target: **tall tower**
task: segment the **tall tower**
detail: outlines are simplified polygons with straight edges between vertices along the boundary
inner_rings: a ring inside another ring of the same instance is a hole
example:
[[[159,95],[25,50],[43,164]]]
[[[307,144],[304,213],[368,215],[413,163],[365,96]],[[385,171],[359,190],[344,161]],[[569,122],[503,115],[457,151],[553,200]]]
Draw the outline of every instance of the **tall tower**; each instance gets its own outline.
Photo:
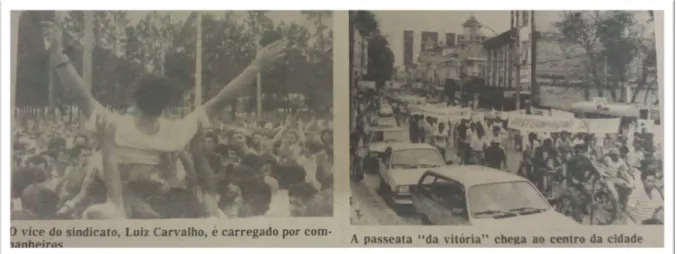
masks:
[[[409,30],[405,30],[403,33],[403,62],[405,66],[409,66],[415,62],[413,60],[414,56],[414,31]]]
[[[464,32],[464,38],[465,44],[469,44],[471,43],[478,42],[481,40],[482,34],[479,32],[482,26],[482,25],[472,14],[462,25]]]

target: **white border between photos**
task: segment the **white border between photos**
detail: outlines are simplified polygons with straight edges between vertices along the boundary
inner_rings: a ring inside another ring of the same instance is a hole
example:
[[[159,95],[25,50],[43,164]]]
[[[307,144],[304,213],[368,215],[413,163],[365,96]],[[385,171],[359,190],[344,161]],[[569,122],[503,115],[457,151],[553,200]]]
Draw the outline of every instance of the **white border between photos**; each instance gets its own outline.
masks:
[[[664,10],[663,77],[663,119],[666,141],[664,147],[666,155],[674,154],[674,13],[674,2],[667,0],[603,0],[583,1],[561,0],[518,0],[434,1],[430,0],[402,1],[393,0],[375,1],[356,0],[328,1],[274,0],[236,1],[210,1],[194,0],[186,1],[164,0],[160,1],[118,0],[114,1],[72,0],[5,0],[2,5],[2,76],[1,94],[2,110],[0,114],[2,121],[1,130],[2,172],[0,177],[2,189],[1,221],[2,253],[41,253],[46,250],[30,249],[9,249],[9,188],[10,118],[11,114],[10,51],[10,10],[45,9],[59,9],[63,10],[74,9],[125,9],[168,10],[172,9],[183,10],[248,10],[252,9],[281,10],[346,10],[350,9],[377,10],[389,9],[398,10],[504,10],[524,9],[547,10],[572,9]],[[665,201],[666,206],[665,249],[626,248],[614,248],[615,253],[663,253],[674,252],[674,157],[665,156],[665,176],[672,181],[666,184],[668,196]],[[94,250],[88,249],[48,250],[57,253],[115,253],[122,250],[110,248]],[[556,253],[570,252],[572,248],[530,248],[518,250],[523,253],[541,253],[545,251]],[[353,249],[348,251],[376,253],[390,253],[402,251],[415,251],[411,249]],[[466,248],[461,251],[468,253],[477,253],[491,251],[497,253],[506,253],[513,250],[500,249]],[[572,250],[581,253],[598,253],[605,250],[596,248]],[[156,251],[171,252],[199,251],[196,249],[160,249]],[[276,253],[282,252],[317,251],[310,249],[277,249]],[[348,76],[348,65],[338,67],[336,75],[344,74]],[[220,253],[225,250],[212,248],[198,250],[205,253]],[[146,249],[124,249],[128,253],[144,253]],[[446,249],[428,249],[424,251],[432,251],[440,253],[450,251]],[[260,250],[246,249],[239,249],[238,252],[247,253]],[[338,252],[342,249],[322,250],[322,251]],[[347,86],[336,84],[343,89],[347,92]],[[345,213],[350,212],[346,206]]]

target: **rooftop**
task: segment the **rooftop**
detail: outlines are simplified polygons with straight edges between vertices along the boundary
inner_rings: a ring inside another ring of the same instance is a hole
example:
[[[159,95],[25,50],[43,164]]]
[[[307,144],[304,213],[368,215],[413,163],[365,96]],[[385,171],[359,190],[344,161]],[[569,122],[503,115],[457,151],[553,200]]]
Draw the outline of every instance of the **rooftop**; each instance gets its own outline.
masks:
[[[461,25],[464,27],[480,27],[482,26],[480,22],[473,16],[472,15]]]
[[[483,45],[485,49],[496,48],[503,46],[509,43],[513,40],[512,35],[513,34],[515,29],[514,28],[509,30],[508,30],[496,36],[486,39],[483,43]]]

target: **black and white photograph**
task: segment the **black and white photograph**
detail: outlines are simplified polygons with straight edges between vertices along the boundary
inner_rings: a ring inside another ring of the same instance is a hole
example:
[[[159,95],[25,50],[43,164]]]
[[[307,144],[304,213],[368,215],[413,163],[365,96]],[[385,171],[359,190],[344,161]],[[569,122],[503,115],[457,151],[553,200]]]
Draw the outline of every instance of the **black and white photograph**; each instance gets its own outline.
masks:
[[[11,220],[120,220],[124,219],[330,217],[334,216],[333,30],[332,11],[13,11],[18,16],[17,42],[14,50],[11,187]]]
[[[506,10],[502,11],[350,11],[350,221],[352,225],[461,225],[486,228],[499,227],[517,228],[528,225],[546,225],[568,227],[615,225],[658,225],[662,232],[664,199],[662,103],[659,80],[655,23],[653,11],[553,11]]]

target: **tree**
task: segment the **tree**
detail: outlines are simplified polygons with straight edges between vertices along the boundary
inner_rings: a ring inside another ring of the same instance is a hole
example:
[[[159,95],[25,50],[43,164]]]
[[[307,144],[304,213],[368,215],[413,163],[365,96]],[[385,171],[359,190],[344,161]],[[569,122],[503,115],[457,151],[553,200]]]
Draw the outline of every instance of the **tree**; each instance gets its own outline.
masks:
[[[378,21],[373,13],[369,11],[354,11],[349,13],[352,15],[350,17],[354,22],[356,28],[363,37],[367,37],[380,34],[380,26]]]
[[[655,85],[657,88],[657,75],[656,71],[657,63],[656,49],[655,38],[655,32],[652,33],[653,40],[644,40],[639,44],[638,51],[639,52],[638,56],[641,60],[640,69],[640,76],[637,81],[637,89],[635,89],[631,98],[631,102],[634,103],[642,88],[647,88],[647,96],[648,94],[648,89]],[[654,19],[654,15],[653,11],[649,11],[649,15],[648,26],[653,26]],[[653,81],[649,82],[649,77],[653,77]],[[647,99],[645,95],[645,104]]]
[[[351,13],[350,18],[354,19],[354,23],[355,27],[363,38],[367,38],[368,42],[368,60],[367,73],[363,78],[363,79],[377,82],[376,83],[377,89],[381,88],[385,85],[385,81],[390,80],[393,74],[394,68],[394,54],[390,48],[387,38],[380,34],[380,26],[375,14],[369,11],[355,11]]]
[[[639,49],[640,36],[636,21],[633,13],[626,11],[563,11],[561,20],[554,24],[559,33],[558,39],[560,44],[569,47],[582,49],[587,60],[587,66],[592,82],[597,89],[598,96],[603,97],[606,86],[610,86],[612,99],[617,100],[616,88],[628,82],[628,67],[635,58]],[[589,96],[586,89],[586,98]]]
[[[318,32],[321,32],[327,29],[328,27],[326,23],[326,19],[331,19],[333,11],[301,11],[301,14],[306,16],[307,19],[313,21],[314,24]]]
[[[602,79],[599,74],[600,73],[599,64],[599,54],[595,51],[598,49],[599,39],[597,29],[599,15],[599,11],[590,12],[570,11],[564,11],[562,15],[562,20],[555,23],[555,26],[561,35],[560,42],[569,46],[575,46],[583,49],[588,60],[590,74],[593,82],[598,92],[598,96],[603,97],[604,91]],[[586,97],[589,96],[586,88]]]
[[[636,57],[640,42],[639,36],[639,32],[636,28],[636,21],[632,13],[625,11],[611,11],[606,13],[605,17],[599,21],[598,34],[599,32],[600,42],[604,48],[601,52],[608,67],[609,75],[608,82],[615,87],[621,87],[628,82],[628,69],[629,65]],[[617,99],[614,88],[611,93],[613,100]]]
[[[331,31],[325,23],[332,18],[332,11],[309,11],[307,12],[302,12],[308,20],[312,21],[315,27],[314,33],[312,36],[312,41],[311,46],[307,47],[306,53],[308,62],[306,72],[309,79],[306,83],[306,90],[305,94],[307,106],[314,109],[325,108],[332,105],[333,97],[333,35]]]
[[[393,74],[394,68],[394,55],[386,38],[381,35],[375,35],[369,40],[368,49],[368,58],[367,73],[364,77],[365,80],[375,81],[377,89],[381,89],[385,85],[385,81],[390,80]]]
[[[293,23],[287,24],[283,23],[275,24],[263,11],[243,12],[244,19],[238,19],[235,12],[230,11],[221,16],[205,13],[201,24],[203,31],[202,45],[203,61],[202,80],[204,101],[210,99],[247,67],[256,55],[256,43],[266,45],[285,36],[289,42],[287,56],[278,61],[275,66],[262,73],[262,91],[266,98],[284,98],[289,93],[299,93],[314,99],[309,107],[316,105],[331,105],[332,99],[333,68],[332,35],[327,25],[331,12],[304,12],[305,17],[313,22],[314,29]],[[104,105],[119,108],[126,108],[132,105],[131,96],[135,80],[144,73],[151,72],[163,74],[179,85],[171,87],[184,102],[173,106],[179,106],[192,100],[195,81],[196,29],[197,12],[193,12],[185,21],[172,19],[168,13],[149,11],[137,23],[130,23],[125,11],[96,11],[93,29],[97,39],[93,54],[94,61],[92,94]],[[31,11],[22,15],[19,32],[21,41],[18,51],[17,106],[43,107],[47,105],[49,82],[47,61],[39,21],[54,19],[54,12],[39,12]],[[84,26],[83,11],[68,11],[64,18],[63,24],[67,53],[78,71],[82,69],[82,41]],[[72,103],[71,93],[57,83],[54,95],[56,105],[68,105]],[[265,99],[263,104],[268,109],[277,111],[278,101]],[[241,97],[248,94],[254,99],[255,86],[252,82],[251,89],[242,93]],[[232,109],[234,114],[237,100],[233,100]]]
[[[22,13],[19,23],[19,32],[18,30],[19,42],[17,52],[16,106],[21,107],[25,106],[44,107],[48,105],[49,77],[48,55],[45,49],[40,22],[47,20],[54,20],[54,11],[27,11]]]

